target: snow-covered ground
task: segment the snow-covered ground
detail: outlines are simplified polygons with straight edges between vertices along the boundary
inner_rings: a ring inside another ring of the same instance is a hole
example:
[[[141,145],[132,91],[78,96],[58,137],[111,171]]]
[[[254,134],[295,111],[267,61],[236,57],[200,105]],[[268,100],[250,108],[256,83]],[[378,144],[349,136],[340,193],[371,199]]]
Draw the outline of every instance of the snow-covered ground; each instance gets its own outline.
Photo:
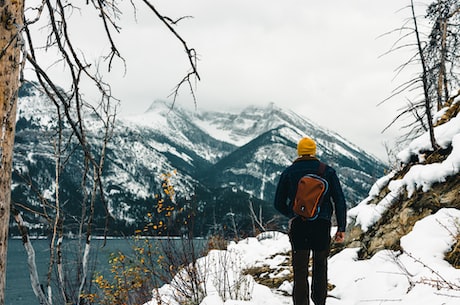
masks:
[[[327,298],[327,305],[382,304],[404,304],[411,305],[460,304],[460,270],[453,267],[444,260],[444,253],[450,249],[460,229],[460,209],[443,209],[417,222],[412,232],[402,238],[401,243],[404,252],[382,250],[367,260],[357,260],[357,248],[349,248],[332,257],[329,262],[329,282],[335,286]],[[292,304],[291,297],[285,295],[292,292],[292,283],[286,281],[274,290],[259,284],[249,275],[244,275],[244,270],[251,267],[270,266],[272,277],[283,276],[287,271],[283,264],[290,247],[287,235],[277,232],[266,232],[254,238],[249,238],[230,244],[227,250],[213,250],[205,257],[199,259],[198,264],[205,280],[201,289],[207,293],[199,305],[269,305]],[[161,304],[179,305],[177,297],[181,295],[175,287],[184,285],[181,281],[182,276],[175,279],[175,283],[165,285],[158,290],[159,296],[165,303]],[[147,305],[156,305],[160,303],[155,298]]]
[[[460,209],[442,209],[435,214],[427,217],[416,223],[412,232],[402,238],[401,243],[403,253],[397,251],[383,250],[376,254],[369,260],[357,260],[357,249],[346,249],[331,258],[329,262],[329,279],[336,287],[331,292],[332,298],[328,299],[327,305],[340,304],[344,305],[361,304],[405,304],[409,305],[460,304],[460,270],[453,267],[444,260],[444,254],[451,248],[460,229]]]

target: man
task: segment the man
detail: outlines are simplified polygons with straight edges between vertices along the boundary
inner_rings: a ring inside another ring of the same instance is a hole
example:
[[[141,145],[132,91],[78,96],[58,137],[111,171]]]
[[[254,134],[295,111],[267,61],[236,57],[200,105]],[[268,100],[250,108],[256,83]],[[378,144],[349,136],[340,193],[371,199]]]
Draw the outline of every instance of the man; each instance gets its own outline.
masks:
[[[305,137],[298,142],[297,150],[299,157],[287,168],[282,173],[277,187],[274,204],[276,209],[282,214],[290,218],[289,223],[289,236],[292,248],[292,263],[294,274],[294,280],[293,295],[294,305],[309,305],[308,265],[311,252],[313,260],[311,294],[311,299],[315,305],[325,305],[327,293],[327,261],[330,250],[331,234],[331,220],[334,209],[338,226],[334,238],[335,242],[342,243],[345,237],[346,221],[346,204],[341,186],[335,171],[332,167],[326,165],[323,176],[327,181],[329,186],[320,209],[318,216],[315,220],[306,220],[299,216],[296,216],[292,210],[292,204],[296,194],[298,181],[306,174],[318,174],[320,161],[316,157],[316,144],[311,138]]]

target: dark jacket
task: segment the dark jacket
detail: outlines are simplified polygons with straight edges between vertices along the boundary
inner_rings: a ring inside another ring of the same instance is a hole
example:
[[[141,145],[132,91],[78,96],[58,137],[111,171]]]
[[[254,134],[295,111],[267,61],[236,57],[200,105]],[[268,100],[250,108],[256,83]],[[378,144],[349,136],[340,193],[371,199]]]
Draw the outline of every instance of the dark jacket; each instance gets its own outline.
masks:
[[[283,171],[279,180],[275,196],[274,206],[280,213],[290,218],[295,216],[292,210],[292,205],[297,189],[298,182],[302,176],[308,173],[318,174],[319,160],[313,157],[300,157],[294,161],[294,163]],[[334,210],[336,215],[338,227],[338,231],[345,232],[346,224],[346,212],[347,208],[343,192],[338,178],[334,169],[328,165],[323,176],[328,182],[329,186],[328,192],[325,195],[318,218],[330,221]],[[332,205],[333,200],[334,206]]]

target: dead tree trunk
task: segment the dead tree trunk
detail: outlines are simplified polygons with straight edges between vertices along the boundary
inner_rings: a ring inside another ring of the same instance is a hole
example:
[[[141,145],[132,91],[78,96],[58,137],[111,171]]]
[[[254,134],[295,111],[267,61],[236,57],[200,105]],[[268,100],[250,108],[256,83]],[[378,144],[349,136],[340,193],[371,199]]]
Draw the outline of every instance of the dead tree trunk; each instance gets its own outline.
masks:
[[[421,77],[423,86],[425,103],[425,110],[429,132],[430,137],[431,145],[435,152],[439,147],[436,141],[434,133],[433,119],[431,111],[432,111],[432,103],[429,95],[428,88],[428,74],[424,55],[422,45],[419,34],[417,19],[415,14],[413,1],[411,0],[411,5],[412,13],[414,24],[414,28],[415,34],[417,41],[418,50],[420,57],[422,68],[422,75]]]
[[[447,85],[446,66],[446,52],[447,52],[446,48],[447,26],[447,20],[443,20],[439,22],[442,35],[441,42],[441,48],[440,52],[441,54],[440,61],[440,65],[438,74],[437,93],[437,108],[438,112],[442,108],[444,103],[448,100],[449,96],[449,89]]]
[[[21,235],[25,250],[26,249],[28,266],[32,288],[40,303],[40,304],[49,305],[51,304],[47,299],[44,292],[41,287],[37,270],[35,256],[35,252],[33,246],[31,245],[26,226],[24,224],[21,214],[17,211],[13,210],[14,218],[18,226],[19,231]]]
[[[14,140],[16,121],[16,114],[18,91],[20,83],[19,78],[21,66],[21,45],[22,41],[19,34],[23,24],[24,4],[22,0],[11,1],[11,0],[0,1],[0,156],[1,160],[0,183],[0,304],[4,304],[5,296],[6,266],[8,234],[10,214],[12,169]]]

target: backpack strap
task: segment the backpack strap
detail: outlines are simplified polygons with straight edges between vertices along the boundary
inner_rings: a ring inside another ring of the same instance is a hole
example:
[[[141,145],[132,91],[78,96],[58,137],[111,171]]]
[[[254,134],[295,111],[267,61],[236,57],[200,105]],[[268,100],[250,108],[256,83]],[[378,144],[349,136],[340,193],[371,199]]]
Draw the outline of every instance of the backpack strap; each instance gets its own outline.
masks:
[[[318,174],[319,176],[323,177],[324,174],[326,169],[326,164],[322,162],[319,163]]]

